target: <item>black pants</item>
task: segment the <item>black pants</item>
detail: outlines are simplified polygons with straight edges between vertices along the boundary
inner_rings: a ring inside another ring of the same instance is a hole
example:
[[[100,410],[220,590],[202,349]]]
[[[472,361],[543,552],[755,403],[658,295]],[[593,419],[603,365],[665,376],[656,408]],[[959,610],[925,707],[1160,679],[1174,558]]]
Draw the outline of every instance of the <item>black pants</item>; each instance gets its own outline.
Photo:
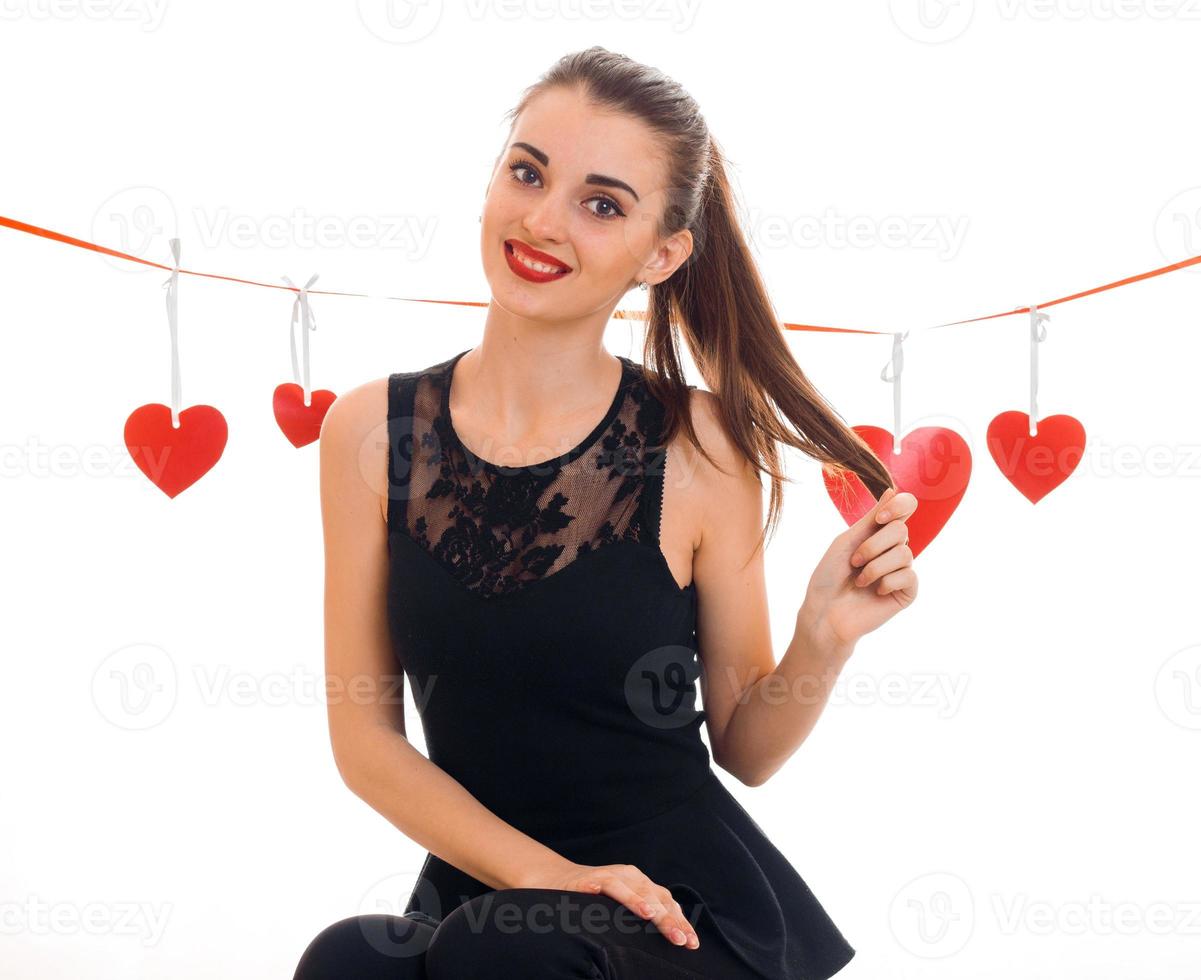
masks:
[[[417,913],[404,916],[374,914],[353,916],[330,925],[312,940],[299,962],[293,980],[602,980],[734,980],[753,976],[747,967],[725,947],[718,935],[706,934],[701,924],[689,917],[701,943],[697,950],[675,945],[654,925],[609,896],[550,889],[521,888],[492,891],[458,906],[439,922]]]

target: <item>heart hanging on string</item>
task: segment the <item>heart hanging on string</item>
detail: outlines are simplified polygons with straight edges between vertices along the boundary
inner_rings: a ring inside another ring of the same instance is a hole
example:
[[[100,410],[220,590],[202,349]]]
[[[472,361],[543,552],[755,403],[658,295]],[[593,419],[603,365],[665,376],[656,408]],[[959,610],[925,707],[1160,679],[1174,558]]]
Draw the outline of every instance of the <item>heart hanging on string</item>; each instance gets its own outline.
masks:
[[[1007,411],[999,414],[990,422],[987,432],[988,449],[1001,472],[1031,503],[1036,503],[1067,479],[1078,465],[1083,455],[1086,440],[1084,426],[1075,418],[1064,413],[1038,419],[1036,435],[1030,435],[1030,415],[1021,411]]]
[[[212,468],[220,458],[227,442],[228,428],[222,412],[209,405],[196,405],[179,412],[179,428],[173,427],[171,407],[152,402],[137,408],[129,415],[124,428],[124,441],[135,463],[151,482],[172,499],[193,484]]]
[[[902,438],[900,454],[894,453],[893,433],[879,427],[863,425],[853,427],[884,463],[899,491],[912,493],[918,500],[917,509],[907,521],[910,548],[915,558],[941,530],[962,499],[971,478],[971,449],[958,433],[944,427],[925,427],[916,429]],[[828,494],[849,527],[874,505],[876,500],[854,473],[832,474],[823,467],[823,479]]]
[[[174,238],[169,241],[173,260],[171,275],[162,285],[166,290],[166,305],[170,338],[171,370],[171,406],[153,402],[140,406],[128,416],[124,429],[124,441],[135,463],[147,478],[172,499],[193,484],[212,468],[220,458],[227,442],[228,426],[220,410],[208,405],[197,405],[181,410],[181,375],[178,336],[178,286],[181,250],[180,239]]]
[[[337,396],[331,390],[321,389],[311,391],[310,405],[305,407],[303,387],[293,382],[285,382],[276,386],[273,397],[273,409],[276,422],[283,433],[295,447],[300,448],[318,439],[325,414]]]
[[[289,343],[293,380],[276,386],[273,397],[273,411],[279,428],[294,446],[299,448],[317,440],[326,411],[336,398],[334,393],[326,389],[310,390],[310,364],[309,335],[316,330],[316,318],[311,308],[309,290],[319,277],[315,272],[302,287],[297,287],[287,275],[281,278],[295,293],[289,324]],[[296,346],[296,329],[299,322],[302,341],[302,354],[299,361]],[[310,405],[303,404],[306,389],[310,395]]]

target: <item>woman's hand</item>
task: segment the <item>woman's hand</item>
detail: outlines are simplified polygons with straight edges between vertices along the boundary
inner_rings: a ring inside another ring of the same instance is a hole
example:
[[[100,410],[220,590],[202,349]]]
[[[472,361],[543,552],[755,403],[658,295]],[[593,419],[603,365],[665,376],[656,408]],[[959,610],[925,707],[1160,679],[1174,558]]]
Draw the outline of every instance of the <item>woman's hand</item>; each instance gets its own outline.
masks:
[[[669,941],[695,949],[699,947],[699,939],[679,904],[668,889],[655,883],[635,866],[626,864],[594,866],[566,862],[553,870],[531,874],[522,882],[521,887],[545,888],[608,895],[645,919],[652,920]]]
[[[871,509],[845,531],[837,536],[813,572],[798,619],[819,640],[837,650],[850,651],[859,638],[878,627],[913,602],[917,594],[917,577],[912,565],[913,555],[909,548],[906,521],[916,510],[917,500],[913,494],[888,488]]]

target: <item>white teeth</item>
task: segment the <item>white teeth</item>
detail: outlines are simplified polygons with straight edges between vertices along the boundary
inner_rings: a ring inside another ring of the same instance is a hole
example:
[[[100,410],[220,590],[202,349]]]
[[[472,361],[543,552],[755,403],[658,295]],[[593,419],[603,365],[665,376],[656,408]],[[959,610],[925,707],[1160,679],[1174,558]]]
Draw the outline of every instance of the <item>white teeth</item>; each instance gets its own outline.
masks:
[[[522,255],[515,248],[512,253],[523,265],[536,271],[551,273],[562,272],[563,270],[556,266],[553,266],[531,260]]]

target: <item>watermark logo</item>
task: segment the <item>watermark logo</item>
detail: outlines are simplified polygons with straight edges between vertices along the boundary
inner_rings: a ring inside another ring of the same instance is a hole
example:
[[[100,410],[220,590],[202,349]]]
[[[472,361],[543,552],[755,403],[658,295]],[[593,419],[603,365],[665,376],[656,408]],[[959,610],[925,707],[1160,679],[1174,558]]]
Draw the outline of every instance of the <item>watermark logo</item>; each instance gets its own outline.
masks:
[[[432,928],[422,928],[415,923],[423,923],[432,927],[441,919],[444,913],[439,896],[432,883],[419,873],[401,872],[377,880],[364,893],[359,903],[357,922],[365,940],[372,948],[389,957],[404,959],[423,955],[430,940]],[[413,912],[405,913],[410,905]]]
[[[695,649],[686,646],[671,644],[653,649],[639,657],[627,672],[625,682],[625,699],[631,711],[639,721],[652,729],[675,729],[692,723],[701,713],[696,707],[697,682],[700,675],[700,666]]]
[[[0,5],[0,20],[68,21],[73,20],[124,22],[139,24],[144,32],[156,31],[162,24],[168,4],[165,0],[5,0]]]
[[[933,44],[945,43],[961,36],[969,27],[975,12],[975,0],[890,0],[889,9],[894,24],[909,38],[922,43]]]
[[[174,907],[172,903],[158,904],[141,901],[48,901],[36,895],[28,895],[22,900],[0,900],[0,936],[18,937],[111,936],[140,938],[144,947],[155,946],[161,941]]]
[[[1201,186],[1184,189],[1164,204],[1154,222],[1154,236],[1156,245],[1163,256],[1172,264],[1201,254]],[[1193,265],[1182,271],[1195,272],[1201,271],[1201,265]]]
[[[907,952],[922,958],[944,958],[960,952],[971,938],[975,923],[974,904],[968,884],[957,875],[947,872],[934,872],[913,879],[898,891],[889,908],[889,924],[894,937]]]
[[[1154,681],[1154,697],[1162,713],[1173,723],[1188,730],[1201,731],[1201,643],[1178,650],[1166,659],[1157,672]]]
[[[359,18],[368,31],[381,40],[393,44],[404,44],[417,42],[429,36],[437,29],[443,14],[443,0],[357,0]]]
[[[843,214],[828,206],[821,215],[794,215],[764,214],[757,208],[748,213],[748,234],[762,249],[795,248],[851,249],[885,248],[931,250],[940,261],[954,260],[962,249],[971,223],[967,217],[936,214],[918,215],[885,215]]]
[[[132,644],[113,651],[102,661],[93,674],[91,689],[93,702],[99,714],[116,727],[128,730],[145,730],[161,724],[173,711],[178,695],[178,680],[175,664],[167,652],[151,644]]]
[[[91,237],[93,242],[133,256],[168,265],[170,256],[169,240],[179,237],[179,223],[174,201],[160,188],[142,185],[124,188],[103,201],[93,215]],[[125,272],[145,272],[150,267],[105,255],[104,260],[110,267]]]

